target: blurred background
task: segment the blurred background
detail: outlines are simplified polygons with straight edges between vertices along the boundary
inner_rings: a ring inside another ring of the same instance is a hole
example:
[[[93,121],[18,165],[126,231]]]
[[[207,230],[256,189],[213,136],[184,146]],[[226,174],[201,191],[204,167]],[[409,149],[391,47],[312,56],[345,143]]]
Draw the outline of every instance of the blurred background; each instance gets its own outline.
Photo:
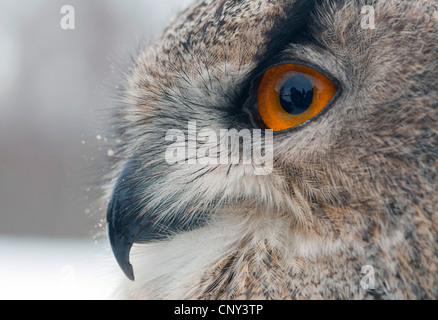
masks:
[[[95,201],[93,189],[103,165],[115,152],[105,134],[105,108],[116,103],[115,94],[117,83],[123,83],[120,74],[127,67],[130,57],[149,44],[159,35],[166,23],[194,0],[65,0],[0,0],[0,299],[106,299],[114,288],[107,266],[116,264],[106,244],[96,240],[96,233],[101,230],[106,208],[99,208]],[[66,4],[73,6],[75,13],[75,30],[62,30],[60,23],[62,18],[61,9]]]

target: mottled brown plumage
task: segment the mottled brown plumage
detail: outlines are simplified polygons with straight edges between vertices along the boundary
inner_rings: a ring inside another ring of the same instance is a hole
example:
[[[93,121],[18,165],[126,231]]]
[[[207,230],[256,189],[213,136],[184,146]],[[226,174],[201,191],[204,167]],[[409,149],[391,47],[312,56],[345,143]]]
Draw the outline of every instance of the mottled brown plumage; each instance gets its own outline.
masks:
[[[122,141],[113,176],[118,175],[125,164],[135,157],[134,174],[125,176],[134,187],[133,204],[139,209],[136,223],[168,225],[172,232],[166,236],[138,241],[143,243],[134,246],[132,257],[136,280],[123,282],[117,295],[123,298],[256,299],[438,299],[438,180],[438,5],[436,1],[297,1],[207,0],[199,1],[172,22],[158,41],[139,55],[129,75],[123,97],[124,103],[115,115],[118,137]],[[268,176],[245,175],[242,165],[210,167],[199,165],[167,165],[164,159],[166,131],[171,128],[186,130],[188,120],[196,120],[199,127],[226,128],[256,128],[245,110],[253,79],[265,68],[282,61],[301,61],[320,68],[340,83],[341,94],[323,115],[299,128],[274,136],[274,171]],[[361,29],[361,7],[366,4],[374,5],[376,29]],[[366,290],[360,286],[361,268],[369,264],[375,269],[375,288]],[[187,221],[188,228],[180,228],[170,222]],[[195,219],[203,216],[202,223]]]

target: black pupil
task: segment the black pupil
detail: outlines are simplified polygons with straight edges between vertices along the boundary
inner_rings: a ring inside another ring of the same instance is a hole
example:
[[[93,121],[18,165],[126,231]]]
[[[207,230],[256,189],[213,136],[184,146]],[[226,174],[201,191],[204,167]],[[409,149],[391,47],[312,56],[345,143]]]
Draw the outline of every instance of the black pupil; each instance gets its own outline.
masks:
[[[287,80],[283,86],[280,91],[280,102],[285,111],[291,114],[297,115],[302,113],[306,111],[310,106],[312,102],[313,98],[313,87],[310,81],[305,77],[300,75],[296,75]]]

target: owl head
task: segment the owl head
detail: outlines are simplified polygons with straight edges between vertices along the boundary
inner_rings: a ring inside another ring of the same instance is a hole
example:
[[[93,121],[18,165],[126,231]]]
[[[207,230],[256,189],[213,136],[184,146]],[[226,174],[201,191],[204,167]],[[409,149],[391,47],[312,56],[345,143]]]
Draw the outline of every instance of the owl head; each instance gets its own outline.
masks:
[[[438,230],[438,6],[436,1],[413,1],[205,0],[198,1],[172,21],[157,42],[140,53],[129,71],[121,98],[123,102],[114,112],[112,127],[120,142],[113,166],[107,217],[108,234],[115,257],[126,276],[135,282],[125,281],[120,290],[126,297],[165,298],[437,298]],[[360,284],[362,266],[371,266],[376,273],[373,288],[363,289]]]

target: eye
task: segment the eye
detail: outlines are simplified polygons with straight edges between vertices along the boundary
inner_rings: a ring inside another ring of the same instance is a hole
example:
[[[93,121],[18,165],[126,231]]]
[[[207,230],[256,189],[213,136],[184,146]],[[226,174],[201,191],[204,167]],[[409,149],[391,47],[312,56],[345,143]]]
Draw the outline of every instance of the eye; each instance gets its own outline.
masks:
[[[274,67],[266,71],[262,77],[257,94],[257,105],[259,114],[261,119],[267,128],[276,131],[281,131],[295,127],[313,118],[325,108],[334,97],[338,90],[337,86],[329,79],[325,76],[312,68],[303,65],[295,64],[283,64]]]

